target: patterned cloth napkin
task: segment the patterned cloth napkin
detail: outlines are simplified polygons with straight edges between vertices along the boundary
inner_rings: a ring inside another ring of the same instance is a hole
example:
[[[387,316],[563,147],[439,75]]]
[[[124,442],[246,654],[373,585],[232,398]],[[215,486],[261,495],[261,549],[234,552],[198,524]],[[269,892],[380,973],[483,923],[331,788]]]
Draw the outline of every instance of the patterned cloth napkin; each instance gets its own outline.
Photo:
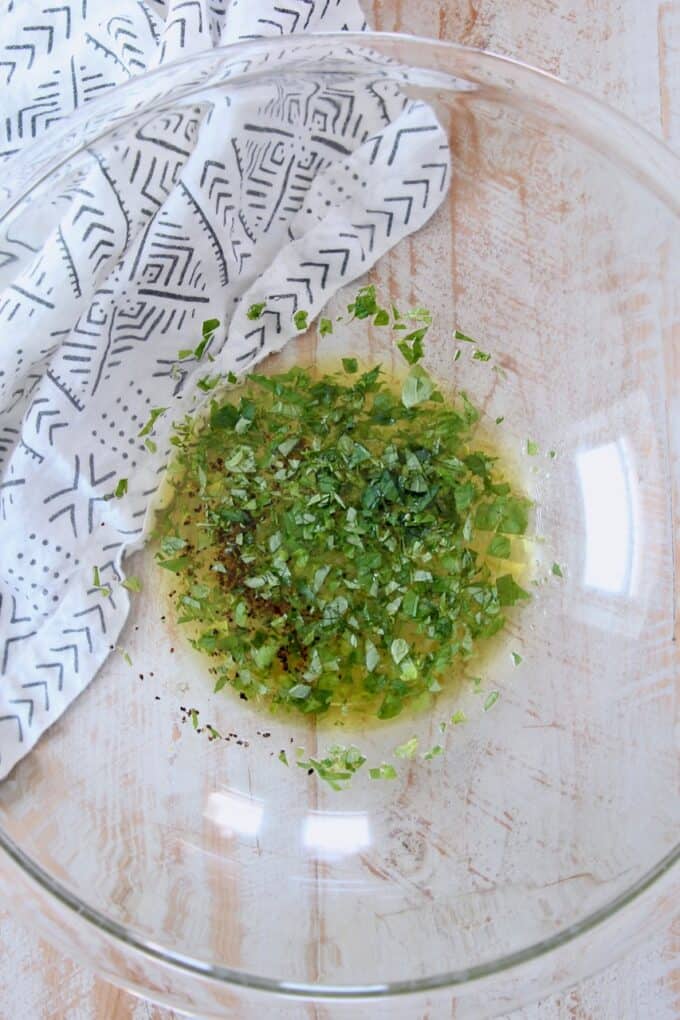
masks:
[[[327,79],[297,79],[289,92],[273,76],[252,85],[232,104],[224,95],[148,118],[123,146],[110,141],[90,146],[79,178],[54,198],[52,227],[37,247],[0,225],[0,780],[87,685],[114,647],[129,610],[129,594],[122,584],[124,555],[142,544],[145,513],[167,462],[169,423],[191,404],[206,366],[192,358],[178,361],[178,351],[199,342],[203,320],[214,317],[222,323],[210,340],[211,372],[242,371],[295,335],[293,315],[300,308],[315,316],[337,288],[364,273],[389,247],[424,223],[437,208],[450,181],[447,139],[427,105],[405,99],[394,84],[378,73],[374,87],[356,93]],[[357,0],[115,0],[113,4],[11,0],[0,16],[4,154],[8,161],[79,107],[135,75],[187,54],[246,39],[297,32],[361,30],[366,26]],[[156,423],[151,444],[139,434],[154,407],[170,408]],[[267,309],[259,321],[248,320],[246,309],[266,300]],[[127,480],[127,494],[110,499],[121,478]]]

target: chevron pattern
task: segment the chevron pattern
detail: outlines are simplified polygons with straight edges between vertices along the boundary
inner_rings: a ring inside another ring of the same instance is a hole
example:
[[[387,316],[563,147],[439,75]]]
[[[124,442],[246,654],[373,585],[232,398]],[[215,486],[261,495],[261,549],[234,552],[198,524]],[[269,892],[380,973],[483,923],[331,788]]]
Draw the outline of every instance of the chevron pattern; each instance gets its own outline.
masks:
[[[93,677],[115,643],[129,610],[128,594],[120,585],[126,549],[141,536],[145,513],[167,459],[170,421],[193,407],[206,364],[176,358],[179,348],[193,347],[205,318],[215,316],[222,324],[211,343],[212,371],[243,370],[294,336],[293,313],[301,307],[316,315],[337,288],[361,275],[398,240],[421,226],[437,209],[450,183],[450,156],[445,135],[429,107],[407,100],[378,60],[373,79],[358,87],[336,73],[332,58],[323,72],[252,76],[267,59],[255,57],[223,68],[223,76],[251,73],[246,87],[146,114],[92,147],[67,173],[61,186],[0,230],[0,778],[7,773]],[[238,39],[365,27],[357,0],[117,0],[114,15],[104,5],[39,1],[8,4],[3,19],[0,76],[5,85],[2,153],[9,160],[61,119],[154,64]],[[152,451],[138,435],[152,407],[172,405],[174,414],[157,420]],[[267,307],[260,321],[249,321],[244,310],[262,300]],[[117,479],[128,478],[127,496],[111,500]],[[101,587],[92,585],[94,565],[99,569]],[[297,67],[306,65],[303,39]]]

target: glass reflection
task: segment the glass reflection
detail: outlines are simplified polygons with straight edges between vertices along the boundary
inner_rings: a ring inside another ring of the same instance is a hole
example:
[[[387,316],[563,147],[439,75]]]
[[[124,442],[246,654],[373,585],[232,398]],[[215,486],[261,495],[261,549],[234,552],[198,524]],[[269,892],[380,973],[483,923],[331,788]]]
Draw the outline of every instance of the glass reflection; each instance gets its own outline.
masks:
[[[304,821],[302,837],[304,846],[325,855],[349,855],[369,846],[371,842],[370,827],[368,816],[364,813],[314,813],[309,814]]]
[[[576,459],[584,507],[586,534],[584,581],[586,586],[610,593],[629,593],[632,587],[634,514],[633,492],[634,484],[629,457],[623,441],[618,440],[578,453]]]
[[[208,797],[204,814],[206,818],[213,822],[224,836],[231,837],[238,835],[250,838],[256,838],[262,823],[264,808],[262,802],[243,794],[230,791],[218,791],[211,793]]]

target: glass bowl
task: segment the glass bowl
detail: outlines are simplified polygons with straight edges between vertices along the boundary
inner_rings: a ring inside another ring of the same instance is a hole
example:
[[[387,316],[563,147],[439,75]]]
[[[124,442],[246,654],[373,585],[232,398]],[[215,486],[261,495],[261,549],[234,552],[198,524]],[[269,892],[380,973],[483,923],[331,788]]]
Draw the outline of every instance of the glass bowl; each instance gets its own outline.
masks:
[[[361,773],[339,793],[276,760],[281,748],[323,749],[334,736],[293,718],[263,716],[230,694],[213,695],[209,678],[166,613],[152,559],[142,550],[126,568],[145,580],[119,642],[134,664],[113,653],[88,689],[0,786],[0,865],[5,901],[72,956],[114,982],[181,1010],[205,1016],[307,1015],[305,1002],[323,1003],[320,1016],[363,1008],[375,1016],[452,1015],[478,1018],[503,1012],[596,970],[669,915],[675,906],[678,821],[676,719],[677,520],[672,515],[680,500],[678,300],[680,177],[678,162],[661,144],[604,106],[544,74],[498,56],[432,41],[384,35],[257,41],[192,57],[135,79],[77,114],[5,173],[3,226],[37,249],[51,230],[63,198],[81,182],[93,155],[107,154],[159,118],[247,103],[254,93],[314,95],[331,84],[348,99],[380,84],[432,105],[448,139],[454,169],[448,197],[427,225],[383,256],[368,278],[398,306],[428,306],[437,320],[425,363],[444,384],[466,389],[489,418],[504,416],[504,442],[535,504],[535,593],[531,605],[514,619],[482,682],[502,694],[489,713],[473,688],[459,696],[469,721],[439,735],[442,710],[341,736],[378,761],[415,732],[425,747],[443,738],[447,752],[433,761],[405,763],[396,780],[376,782]],[[274,357],[265,368],[357,354],[395,366],[392,342],[379,330],[354,322],[321,341],[315,328]],[[193,706],[220,731],[237,733],[242,743],[210,742],[181,722],[180,704]],[[492,363],[454,357],[453,326],[482,339]],[[352,285],[329,302],[332,315],[344,310]],[[210,314],[225,315],[219,290],[210,294]],[[528,458],[528,438],[540,448]]]

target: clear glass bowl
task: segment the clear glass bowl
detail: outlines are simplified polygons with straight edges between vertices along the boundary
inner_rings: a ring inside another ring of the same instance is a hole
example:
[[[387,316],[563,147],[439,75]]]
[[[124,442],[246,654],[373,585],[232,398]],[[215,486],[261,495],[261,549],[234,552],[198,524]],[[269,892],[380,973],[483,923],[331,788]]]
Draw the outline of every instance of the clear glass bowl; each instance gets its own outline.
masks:
[[[153,566],[144,552],[131,569],[146,580],[120,643],[132,655],[134,670],[115,654],[83,695],[0,787],[0,866],[5,900],[76,958],[111,980],[179,1009],[206,1016],[305,1015],[303,1001],[323,1002],[323,1016],[365,1005],[374,1016],[452,1015],[477,1018],[502,1012],[602,966],[675,908],[678,823],[676,717],[677,522],[671,513],[680,503],[678,296],[680,179],[678,162],[656,140],[590,98],[537,71],[492,55],[432,41],[376,35],[259,41],[191,58],[136,79],[82,111],[4,175],[5,220],[37,246],[54,223],[53,196],[79,178],[92,145],[101,152],[173,109],[241,102],[250,89],[309,88],[330,73],[356,96],[379,76],[433,105],[450,141],[454,178],[447,200],[427,226],[383,257],[369,278],[400,305],[427,305],[440,323],[427,360],[441,381],[466,389],[490,417],[505,415],[504,436],[536,504],[538,589],[532,605],[516,618],[487,678],[502,696],[488,714],[473,691],[462,698],[469,721],[448,735],[446,756],[405,768],[395,782],[376,782],[363,775],[338,794],[275,760],[280,747],[327,745],[329,736],[295,720],[265,719],[228,694],[218,695],[163,613]],[[414,732],[434,744],[440,713],[344,736],[378,760]],[[191,702],[221,730],[238,732],[249,745],[209,744],[180,723],[179,705]],[[454,363],[449,329],[455,325],[481,338],[500,372],[465,357]],[[313,363],[320,348],[314,331],[278,355],[275,364]],[[366,334],[352,325],[322,349],[332,355],[366,350]],[[367,356],[392,364],[388,340],[374,329]],[[525,457],[527,437],[540,444],[539,457]],[[564,565],[564,579],[550,576],[552,560]],[[330,307],[342,310],[348,295],[340,293]],[[515,669],[510,650],[524,657]]]

